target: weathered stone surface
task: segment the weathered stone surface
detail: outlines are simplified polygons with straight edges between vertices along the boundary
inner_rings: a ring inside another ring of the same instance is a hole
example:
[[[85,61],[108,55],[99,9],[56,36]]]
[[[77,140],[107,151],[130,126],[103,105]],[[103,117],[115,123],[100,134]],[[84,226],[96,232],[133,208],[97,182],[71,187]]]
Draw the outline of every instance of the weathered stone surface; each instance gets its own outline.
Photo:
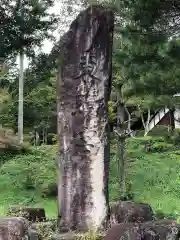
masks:
[[[176,224],[174,221],[170,220],[163,220],[159,221],[143,223],[142,226],[140,225],[143,237],[142,239],[149,240],[153,239],[156,240],[164,240],[166,239],[171,240],[175,240],[179,239],[180,235],[180,225]]]
[[[118,202],[115,202],[111,204],[110,211],[111,212],[110,217],[111,221],[110,222],[115,224],[123,222],[139,222],[152,221],[154,216],[153,211],[150,205],[141,203],[137,203],[129,201],[122,201]]]
[[[23,238],[24,237],[28,235],[28,229],[29,225],[28,221],[24,218],[18,217],[7,217],[9,218],[4,218],[0,219],[0,240],[22,240]]]
[[[21,216],[27,219],[32,222],[41,221],[45,221],[46,219],[45,212],[44,208],[29,207],[21,206],[11,206],[9,210],[9,213],[16,216]]]
[[[58,135],[60,147],[60,157],[59,159],[60,173],[58,192],[59,205],[61,206],[59,213],[61,217],[60,226],[64,231],[71,230],[86,230],[93,225],[99,227],[107,218],[109,213],[108,204],[108,180],[109,158],[108,125],[108,103],[111,87],[111,77],[112,43],[114,19],[113,13],[109,10],[100,6],[93,6],[80,13],[76,20],[72,23],[69,32],[63,37],[64,45],[62,49],[63,55],[61,59],[61,67],[58,76]]]
[[[163,220],[165,221],[155,221],[138,224],[139,223],[123,223],[112,226],[107,232],[106,237],[105,235],[104,240],[119,240],[123,239],[130,240],[166,240],[164,239],[171,240],[178,240],[180,235],[180,225],[176,224],[172,221],[168,220]]]
[[[119,240],[123,239],[130,240],[141,240],[141,232],[139,228],[138,224],[128,223],[122,223],[120,224],[114,225],[109,229],[108,230],[106,236],[105,235],[104,240]]]

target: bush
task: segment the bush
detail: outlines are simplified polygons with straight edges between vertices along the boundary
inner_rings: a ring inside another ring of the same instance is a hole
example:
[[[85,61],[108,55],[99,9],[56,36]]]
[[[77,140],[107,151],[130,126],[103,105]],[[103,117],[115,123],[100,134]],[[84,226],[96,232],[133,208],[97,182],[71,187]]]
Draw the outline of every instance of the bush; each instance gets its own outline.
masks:
[[[47,183],[43,184],[40,186],[41,190],[41,196],[44,198],[53,197],[57,197],[57,193],[58,189],[57,187],[57,183]]]
[[[56,144],[57,142],[57,134],[52,133],[48,133],[47,140],[48,143],[51,144]]]
[[[163,136],[169,135],[169,131],[168,126],[162,125],[156,125],[149,133],[148,131],[148,136],[154,137]],[[144,132],[146,132],[142,129],[138,130],[135,131],[135,136],[138,137],[142,137],[144,136]]]
[[[136,130],[135,132],[135,136],[138,137],[143,137],[144,135],[144,130]]]
[[[39,187],[43,184],[48,183],[48,184],[56,181],[55,153],[54,152],[52,153],[50,148],[54,148],[52,147],[53,146],[49,147],[46,146],[46,152],[44,148],[45,147],[37,148],[32,148],[30,153],[21,155],[23,154],[15,155],[11,160],[7,160],[7,163],[2,166],[0,170],[0,173],[3,178],[8,179],[10,180],[14,189],[17,188],[23,190],[30,190],[37,189],[39,192]]]
[[[23,207],[21,208],[20,206],[19,210],[17,207],[17,209],[9,208],[8,212],[7,210],[7,214],[8,216],[19,217],[28,218],[29,215],[27,211],[25,211]]]
[[[175,129],[171,131],[170,132],[163,136],[164,137],[164,141],[168,143],[171,143],[175,145],[179,145],[180,143],[180,129]]]
[[[134,200],[134,194],[132,190],[132,183],[133,182],[129,181],[127,182],[126,183],[126,190],[125,195],[120,197],[120,200],[123,201],[130,201]]]
[[[77,237],[74,239],[81,240],[99,240],[103,239],[104,234],[100,232],[98,232],[95,230],[89,230],[88,232],[80,234],[77,234]]]
[[[23,172],[24,178],[22,180],[22,188],[26,189],[27,190],[35,189],[36,187],[36,183],[35,178],[33,172],[34,171],[30,168],[25,168]]]
[[[180,129],[175,129],[173,132],[173,134],[171,138],[172,141],[174,145],[176,145],[180,144]]]
[[[178,216],[172,214],[168,214],[164,213],[160,210],[157,210],[155,213],[155,218],[156,220],[160,220],[165,219],[174,220],[178,218]]]
[[[160,152],[158,153],[169,151],[167,150],[172,150],[173,146],[173,144],[169,142],[166,142],[164,139],[164,137],[153,138],[149,137],[150,138],[144,138],[144,140],[141,140],[141,144],[142,142],[144,146],[144,151],[148,153],[149,151],[149,153],[153,153]]]
[[[150,136],[164,136],[168,134],[169,130],[168,131],[168,126],[164,125],[157,125],[147,134]]]
[[[56,222],[54,221],[51,221],[47,222],[40,222],[36,224],[36,230],[39,236],[39,239],[42,240],[50,240],[52,239],[52,235],[53,235],[56,229]]]
[[[165,152],[169,150],[173,147],[172,144],[170,144],[163,142],[156,142],[152,144],[149,152]]]

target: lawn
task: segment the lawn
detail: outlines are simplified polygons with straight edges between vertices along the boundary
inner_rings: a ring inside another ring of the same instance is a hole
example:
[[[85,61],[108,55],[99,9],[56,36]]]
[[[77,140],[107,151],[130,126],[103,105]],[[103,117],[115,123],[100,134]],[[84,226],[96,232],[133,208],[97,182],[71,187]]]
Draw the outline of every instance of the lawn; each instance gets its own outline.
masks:
[[[145,137],[147,138],[129,139],[127,146],[128,158],[127,177],[128,181],[132,183],[132,191],[134,194],[134,200],[140,202],[148,203],[151,205],[155,212],[160,211],[169,216],[171,215],[177,217],[180,213],[180,200],[179,202],[180,194],[180,150],[176,147],[170,144],[165,144],[162,138],[157,138]],[[117,184],[118,180],[117,173],[117,162],[115,157],[112,157],[111,161],[110,182],[110,196],[111,200],[118,199],[117,190],[118,188]],[[145,149],[145,145],[150,139],[152,142],[152,148],[151,152],[146,153]]]
[[[129,139],[127,145],[127,181],[132,183],[132,191],[135,197],[135,201],[148,203],[153,207],[154,211],[161,211],[167,215],[179,216],[180,210],[180,150],[172,145],[165,143],[162,138],[155,138],[147,137],[145,138]],[[14,205],[19,204],[44,207],[46,211],[47,217],[57,217],[57,203],[55,198],[47,196],[43,197],[42,194],[42,186],[56,182],[56,178],[55,159],[57,150],[57,146],[40,146],[42,147],[32,148],[29,153],[14,155],[7,154],[1,157],[0,180],[0,215],[6,215],[10,205]],[[109,181],[110,195],[110,201],[118,200],[118,186],[117,163],[115,155],[115,147],[113,147],[111,156],[110,183]],[[150,139],[152,142],[152,148],[150,152],[145,152],[145,145]]]
[[[55,198],[51,197],[42,197],[42,191],[44,185],[50,184],[56,182],[56,178],[55,159],[57,150],[57,146],[43,146],[30,149],[30,152],[24,154],[12,155],[11,154],[1,157],[1,162],[6,162],[3,164],[1,164],[0,173],[0,215],[6,215],[7,212],[10,205],[15,205],[20,204],[24,205],[44,207],[46,211],[47,216],[51,218],[57,216],[57,203]]]

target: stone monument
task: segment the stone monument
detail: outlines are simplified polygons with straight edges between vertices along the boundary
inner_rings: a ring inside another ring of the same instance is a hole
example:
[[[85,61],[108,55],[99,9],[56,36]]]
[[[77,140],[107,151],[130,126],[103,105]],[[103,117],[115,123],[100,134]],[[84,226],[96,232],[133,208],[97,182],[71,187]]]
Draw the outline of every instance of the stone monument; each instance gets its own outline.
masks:
[[[86,230],[100,227],[107,222],[109,215],[108,184],[109,164],[108,116],[108,104],[111,88],[112,62],[112,48],[114,21],[114,16],[112,11],[104,7],[96,5],[89,8],[79,14],[75,21],[73,21],[68,32],[62,37],[61,44],[61,52],[58,75],[57,98],[58,129],[59,151],[59,182],[58,193],[60,228],[66,231],[73,230]]]

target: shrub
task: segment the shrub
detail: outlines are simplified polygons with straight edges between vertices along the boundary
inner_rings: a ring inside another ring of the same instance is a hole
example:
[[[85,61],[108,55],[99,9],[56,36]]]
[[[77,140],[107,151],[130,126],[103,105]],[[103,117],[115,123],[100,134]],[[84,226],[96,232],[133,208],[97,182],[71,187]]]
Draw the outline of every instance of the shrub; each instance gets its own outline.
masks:
[[[136,130],[135,132],[135,136],[138,137],[143,137],[144,135],[144,130]]]
[[[42,184],[47,183],[51,183],[56,181],[55,153],[50,149],[54,147],[50,146],[49,147],[45,147],[35,148],[31,148],[31,152],[27,154],[23,154],[15,155],[13,158],[5,160],[7,161],[7,163],[2,165],[1,170],[0,168],[0,173],[3,178],[7,178],[12,183],[13,189],[30,190],[37,189],[39,192],[39,188]]]
[[[160,220],[165,219],[174,220],[178,218],[176,215],[163,213],[161,210],[157,210],[155,213],[155,218],[156,220]]]
[[[53,235],[56,229],[56,222],[54,221],[51,221],[47,222],[40,222],[36,224],[36,230],[39,236],[39,239],[42,240],[50,240],[52,239],[52,235]]]
[[[74,239],[81,240],[99,240],[103,239],[103,233],[99,232],[95,230],[89,230],[88,232],[83,234],[84,233],[80,234],[77,234],[77,237]]]
[[[172,148],[172,144],[170,144],[163,142],[155,142],[157,143],[153,143],[152,148],[152,152],[164,152],[170,150]]]
[[[57,184],[56,182],[54,183],[47,183],[43,184],[40,186],[41,190],[41,196],[45,198],[52,197],[56,197],[57,195]]]
[[[52,133],[48,133],[47,139],[48,137],[48,143],[55,144],[57,143],[57,134]]]
[[[175,129],[169,132],[165,135],[162,137],[164,137],[164,141],[168,143],[171,143],[175,145],[179,145],[180,143],[180,129]]]
[[[132,183],[133,182],[129,181],[127,182],[126,183],[126,188],[124,196],[121,196],[120,199],[122,201],[129,201],[134,200],[134,194],[132,190]]]
[[[28,218],[29,215],[27,211],[25,211],[23,207],[21,208],[22,207],[18,208],[9,208],[8,212],[7,210],[7,214],[8,216],[21,217]]]
[[[34,176],[33,171],[31,168],[28,168],[24,169],[24,174],[23,172],[24,178],[22,180],[22,187],[27,190],[35,189],[36,188],[36,184]]]
[[[169,131],[168,126],[164,125],[157,125],[147,134],[150,136],[163,136],[167,135]]]
[[[169,143],[162,141],[162,139],[157,140],[159,139],[155,140],[157,141],[152,141],[150,140],[145,143],[144,148],[145,152],[150,153],[161,152],[165,152],[173,148],[173,145]]]
[[[173,143],[173,144],[177,145],[180,144],[180,129],[175,129],[173,132],[173,134],[171,138],[171,139]]]

